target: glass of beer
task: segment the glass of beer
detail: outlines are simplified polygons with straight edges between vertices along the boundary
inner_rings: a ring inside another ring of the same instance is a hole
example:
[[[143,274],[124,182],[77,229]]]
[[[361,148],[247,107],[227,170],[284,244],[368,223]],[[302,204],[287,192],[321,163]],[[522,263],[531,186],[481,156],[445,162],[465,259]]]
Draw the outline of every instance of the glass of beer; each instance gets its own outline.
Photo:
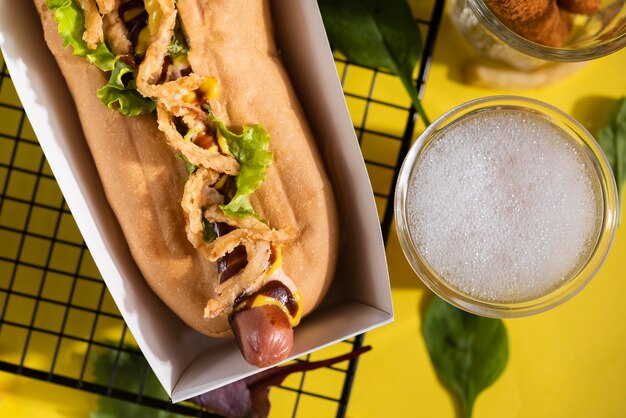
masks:
[[[431,290],[455,306],[476,314],[495,317],[513,317],[529,315],[547,310],[572,297],[588,283],[600,267],[611,245],[617,224],[618,208],[616,184],[606,157],[592,136],[575,120],[555,107],[533,99],[511,96],[496,96],[478,99],[456,107],[437,119],[413,144],[401,168],[395,195],[395,213],[398,234],[403,251],[418,276]]]

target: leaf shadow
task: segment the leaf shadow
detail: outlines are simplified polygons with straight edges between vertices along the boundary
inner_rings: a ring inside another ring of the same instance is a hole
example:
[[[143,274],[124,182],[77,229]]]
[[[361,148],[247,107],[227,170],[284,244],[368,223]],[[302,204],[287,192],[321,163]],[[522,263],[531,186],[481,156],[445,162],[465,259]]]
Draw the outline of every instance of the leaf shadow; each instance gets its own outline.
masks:
[[[599,130],[608,123],[611,113],[617,101],[616,99],[610,97],[593,95],[580,98],[574,104],[571,110],[571,116],[578,121],[595,137],[597,137]]]
[[[396,226],[394,222],[390,230],[389,237],[386,244],[386,253],[391,287],[395,289],[403,288],[404,289],[416,289],[423,292],[429,291],[427,288],[412,268],[402,250],[396,231]]]
[[[437,297],[433,292],[429,291],[425,292],[424,296],[419,300],[418,305],[418,314],[421,319],[425,318],[426,312],[431,301],[434,297]],[[423,323],[424,321],[422,319],[421,324],[422,322],[422,327],[419,331],[422,336],[423,336]]]
[[[452,400],[456,417],[460,418],[464,418],[464,406],[462,400],[455,393],[450,390],[444,381],[440,378],[439,374],[435,373],[438,383],[449,393]],[[421,319],[425,318],[426,312],[432,300],[437,297],[435,294],[429,291],[419,300],[417,307],[417,313]],[[425,325],[423,320],[419,322],[422,324],[419,330],[419,333],[422,338],[424,338],[423,326]],[[430,353],[429,356],[430,359]]]

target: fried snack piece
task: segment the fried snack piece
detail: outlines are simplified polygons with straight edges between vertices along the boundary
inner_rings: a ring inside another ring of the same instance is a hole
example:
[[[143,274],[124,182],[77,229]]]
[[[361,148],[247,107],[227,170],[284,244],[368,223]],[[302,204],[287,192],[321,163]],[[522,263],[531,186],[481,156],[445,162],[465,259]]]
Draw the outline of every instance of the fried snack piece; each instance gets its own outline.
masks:
[[[554,47],[560,47],[564,45],[569,34],[569,27],[568,18],[562,15],[560,10],[555,0],[485,0],[486,4],[498,19],[513,31],[523,37],[533,42],[544,45]]]
[[[577,14],[592,15],[598,12],[600,8],[600,0],[558,0],[559,7],[569,12]]]

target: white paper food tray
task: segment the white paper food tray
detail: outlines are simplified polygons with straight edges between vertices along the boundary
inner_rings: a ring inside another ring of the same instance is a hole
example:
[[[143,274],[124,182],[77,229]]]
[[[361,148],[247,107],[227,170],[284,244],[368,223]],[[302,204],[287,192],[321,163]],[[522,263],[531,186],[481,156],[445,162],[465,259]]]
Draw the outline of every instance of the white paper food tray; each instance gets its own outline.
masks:
[[[15,87],[53,172],[95,261],[121,313],[144,355],[173,402],[181,401],[260,371],[246,363],[241,356],[234,340],[213,339],[202,335],[187,326],[164,305],[149,288],[131,256],[120,227],[106,199],[85,141],[71,97],[61,74],[45,43],[39,18],[31,0],[0,0],[0,44]],[[340,212],[341,239],[337,272],[329,292],[322,305],[296,328],[293,358],[390,322],[393,318],[390,287],[382,238],[371,186],[346,106],[317,4],[311,0],[273,0],[271,4],[280,48],[331,177]]]

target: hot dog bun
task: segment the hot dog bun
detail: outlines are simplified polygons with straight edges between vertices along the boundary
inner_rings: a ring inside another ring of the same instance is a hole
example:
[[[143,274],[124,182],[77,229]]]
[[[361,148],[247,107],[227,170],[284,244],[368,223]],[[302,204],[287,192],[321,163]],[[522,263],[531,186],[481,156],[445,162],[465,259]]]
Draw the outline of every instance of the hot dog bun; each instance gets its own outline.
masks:
[[[294,226],[299,234],[283,248],[283,268],[297,286],[302,296],[304,315],[317,306],[325,294],[334,273],[338,241],[337,216],[332,189],[304,115],[274,43],[268,0],[178,0],[178,9],[190,46],[189,58],[193,73],[215,77],[222,87],[215,112],[228,126],[261,123],[271,136],[270,149],[273,153],[272,163],[261,186],[250,199],[257,212],[275,228]],[[157,127],[154,115],[127,117],[102,105],[95,91],[107,82],[106,76],[84,59],[73,56],[71,48],[64,48],[54,20],[43,0],[34,0],[41,15],[45,38],[65,78],[76,105],[82,127],[108,200],[117,217],[132,254],[150,287],[188,325],[206,335],[221,336],[231,334],[226,316],[204,320],[203,311],[218,283],[216,266],[204,258],[185,237],[185,222],[180,202],[188,172]]]

